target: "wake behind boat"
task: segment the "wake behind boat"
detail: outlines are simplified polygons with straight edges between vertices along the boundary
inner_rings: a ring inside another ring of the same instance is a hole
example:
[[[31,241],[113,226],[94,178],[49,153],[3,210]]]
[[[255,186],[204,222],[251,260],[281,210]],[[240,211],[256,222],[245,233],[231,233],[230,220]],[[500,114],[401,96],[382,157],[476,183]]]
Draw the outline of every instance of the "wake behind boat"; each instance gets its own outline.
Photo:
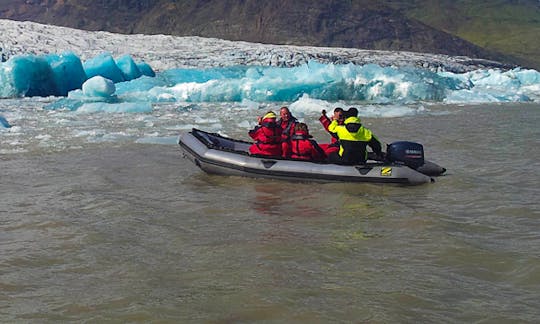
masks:
[[[264,156],[249,155],[249,148],[252,143],[225,137],[215,133],[211,133],[196,129],[192,129],[192,131],[182,134],[179,139],[179,144],[186,157],[207,173],[213,174],[268,178],[325,182],[363,182],[408,184],[413,185],[434,182],[433,176],[442,175],[446,170],[432,162],[424,160],[423,149],[420,144],[407,142],[396,142],[388,146],[386,161],[368,160],[365,164],[355,165],[339,165],[326,162],[313,162]]]

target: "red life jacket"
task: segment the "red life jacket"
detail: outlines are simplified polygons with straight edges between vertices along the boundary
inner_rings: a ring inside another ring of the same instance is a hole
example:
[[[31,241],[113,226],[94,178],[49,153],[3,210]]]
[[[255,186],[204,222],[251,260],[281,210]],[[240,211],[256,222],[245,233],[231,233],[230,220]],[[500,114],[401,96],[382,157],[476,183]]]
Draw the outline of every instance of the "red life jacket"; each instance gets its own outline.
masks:
[[[282,128],[276,123],[274,119],[264,119],[262,123],[249,132],[250,137],[256,141],[249,149],[251,154],[256,154],[274,156],[281,156],[282,152],[281,145]]]
[[[292,137],[291,135],[290,146],[290,157],[294,159],[298,159],[312,161],[321,161],[326,157],[324,152],[314,140],[310,139],[310,137],[306,132],[302,131],[296,131]]]
[[[282,141],[285,142],[285,141],[289,141],[291,136],[294,134],[294,129],[296,125],[298,122],[296,118],[292,116],[291,116],[287,122],[286,120],[286,122],[281,119],[277,120],[278,126],[279,124],[282,129]]]

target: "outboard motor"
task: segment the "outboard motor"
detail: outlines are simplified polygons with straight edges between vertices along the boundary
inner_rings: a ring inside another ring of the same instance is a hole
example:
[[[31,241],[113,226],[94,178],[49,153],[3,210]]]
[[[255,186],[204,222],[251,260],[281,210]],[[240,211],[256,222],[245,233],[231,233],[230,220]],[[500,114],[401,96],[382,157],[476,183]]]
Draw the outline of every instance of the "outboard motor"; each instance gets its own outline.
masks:
[[[389,162],[395,162],[402,163],[414,169],[418,168],[424,164],[424,152],[422,144],[412,142],[404,141],[399,141],[387,145],[387,158]]]

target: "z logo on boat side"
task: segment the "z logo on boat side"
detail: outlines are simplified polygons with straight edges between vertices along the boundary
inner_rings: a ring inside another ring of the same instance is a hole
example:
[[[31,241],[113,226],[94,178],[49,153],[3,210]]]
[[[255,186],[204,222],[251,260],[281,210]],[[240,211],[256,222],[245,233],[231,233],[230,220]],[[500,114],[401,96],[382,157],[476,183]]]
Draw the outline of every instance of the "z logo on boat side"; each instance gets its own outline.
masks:
[[[381,169],[381,176],[391,176],[392,174],[392,168],[390,167],[384,167],[382,168]]]

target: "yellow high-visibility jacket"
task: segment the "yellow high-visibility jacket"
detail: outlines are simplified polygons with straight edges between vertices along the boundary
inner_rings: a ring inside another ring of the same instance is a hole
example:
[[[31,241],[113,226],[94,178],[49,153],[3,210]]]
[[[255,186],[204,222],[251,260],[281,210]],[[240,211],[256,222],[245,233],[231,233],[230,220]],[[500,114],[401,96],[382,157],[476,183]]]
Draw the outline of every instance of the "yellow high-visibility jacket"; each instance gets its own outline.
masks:
[[[369,145],[376,154],[381,154],[382,149],[380,143],[370,130],[366,128],[361,124],[361,120],[357,117],[349,117],[345,120],[343,125],[339,125],[337,121],[333,120],[328,127],[329,131],[336,134],[339,140],[340,146],[339,155],[342,159],[344,163],[349,163],[351,164],[365,162],[367,158],[367,146]]]

